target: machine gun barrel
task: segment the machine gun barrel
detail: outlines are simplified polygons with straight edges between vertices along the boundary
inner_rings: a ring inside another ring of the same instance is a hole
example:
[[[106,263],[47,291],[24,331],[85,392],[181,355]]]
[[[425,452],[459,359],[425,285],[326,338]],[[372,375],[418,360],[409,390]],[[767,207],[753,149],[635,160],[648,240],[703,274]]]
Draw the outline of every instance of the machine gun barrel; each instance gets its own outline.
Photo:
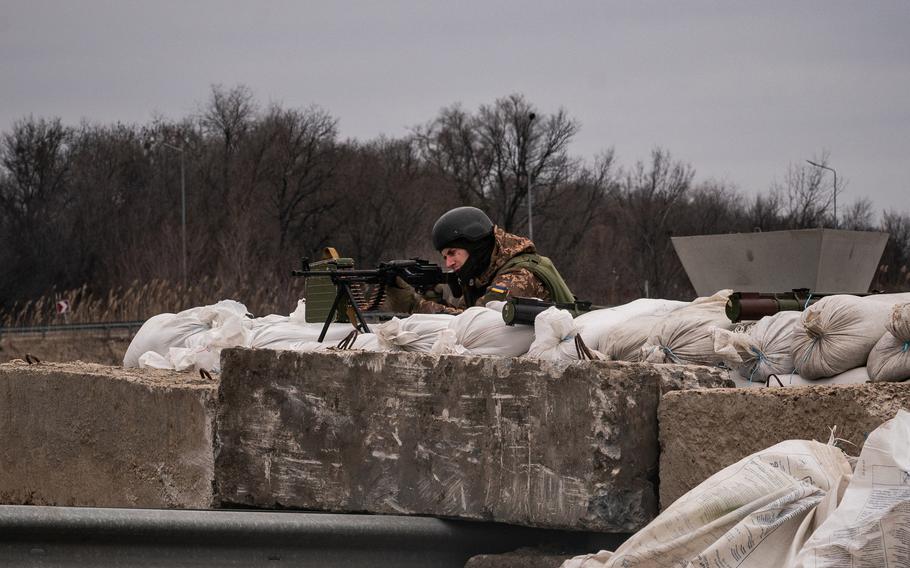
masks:
[[[375,269],[340,268],[327,270],[311,270],[308,259],[303,259],[301,269],[292,271],[292,276],[311,278],[330,279],[335,291],[335,297],[318,340],[322,341],[331,322],[335,321],[336,313],[340,313],[345,305],[349,306],[353,312],[350,316],[356,329],[369,334],[370,330],[363,316],[363,312],[375,312],[381,304],[388,286],[395,286],[399,277],[422,294],[440,284],[456,285],[458,279],[453,272],[444,271],[440,266],[418,258],[405,260],[394,260],[383,262]],[[357,296],[363,293],[363,284],[374,284],[372,297],[365,301]]]

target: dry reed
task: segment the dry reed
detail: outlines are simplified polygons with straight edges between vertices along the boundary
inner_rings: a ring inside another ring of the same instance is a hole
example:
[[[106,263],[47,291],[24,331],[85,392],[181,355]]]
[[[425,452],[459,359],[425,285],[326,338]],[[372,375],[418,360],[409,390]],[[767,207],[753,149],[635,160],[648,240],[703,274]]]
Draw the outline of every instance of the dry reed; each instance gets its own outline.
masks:
[[[233,299],[245,304],[249,312],[257,316],[275,313],[286,315],[296,308],[297,298],[302,295],[302,281],[278,282],[255,282],[227,284],[220,278],[205,277],[184,287],[179,283],[164,280],[136,281],[125,287],[115,287],[105,291],[94,291],[87,285],[71,290],[53,291],[41,297],[16,303],[8,310],[0,312],[0,327],[41,326],[62,324],[140,321],[161,313],[174,313],[193,307],[212,304],[223,299]],[[57,314],[56,305],[59,300],[68,300],[70,308],[67,314]]]

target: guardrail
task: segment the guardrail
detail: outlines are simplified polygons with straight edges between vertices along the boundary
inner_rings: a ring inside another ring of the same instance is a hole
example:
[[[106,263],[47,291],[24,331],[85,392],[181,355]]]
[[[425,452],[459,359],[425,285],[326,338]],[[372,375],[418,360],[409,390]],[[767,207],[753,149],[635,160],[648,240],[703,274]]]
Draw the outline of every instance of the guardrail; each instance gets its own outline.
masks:
[[[5,327],[0,326],[0,336],[7,334],[17,334],[38,333],[43,334],[59,332],[76,331],[109,331],[117,329],[125,329],[129,330],[141,328],[145,320],[141,321],[113,322],[61,324],[41,326],[27,326]]]
[[[517,548],[546,544],[570,550],[575,554],[606,548],[613,549],[628,536],[538,529],[491,523],[455,521],[423,517],[292,512],[120,509],[31,506],[0,506],[0,564],[10,566],[196,566],[248,566],[252,567],[307,566],[359,568],[376,566],[461,568],[471,555],[506,552]]]

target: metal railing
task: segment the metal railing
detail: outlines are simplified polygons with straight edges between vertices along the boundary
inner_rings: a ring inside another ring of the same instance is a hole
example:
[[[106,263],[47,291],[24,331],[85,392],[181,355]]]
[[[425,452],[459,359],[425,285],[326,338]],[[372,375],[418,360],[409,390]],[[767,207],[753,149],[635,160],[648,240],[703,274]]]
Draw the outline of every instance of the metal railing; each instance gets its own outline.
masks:
[[[131,330],[140,328],[143,324],[144,320],[140,321],[116,322],[60,324],[40,326],[22,326],[6,327],[0,326],[0,336],[7,334],[31,334],[38,333],[43,334],[59,332],[84,331],[107,331],[124,329]]]
[[[358,568],[380,566],[462,568],[469,556],[500,553],[523,547],[550,545],[579,554],[601,549],[613,549],[629,536],[528,528],[495,523],[454,521],[428,517],[261,511],[123,509],[0,505],[0,566],[192,566],[197,568],[212,566],[306,566]]]

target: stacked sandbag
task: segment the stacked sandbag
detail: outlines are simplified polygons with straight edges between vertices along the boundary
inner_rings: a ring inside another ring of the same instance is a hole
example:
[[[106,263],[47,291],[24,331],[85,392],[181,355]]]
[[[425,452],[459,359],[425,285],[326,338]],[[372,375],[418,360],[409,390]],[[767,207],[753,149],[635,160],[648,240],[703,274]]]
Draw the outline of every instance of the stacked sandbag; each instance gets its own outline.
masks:
[[[440,332],[437,340],[431,349],[432,353],[443,354],[493,355],[516,357],[527,353],[534,338],[534,331],[532,327],[523,325],[509,326],[504,323],[501,312],[484,307],[472,307],[451,318],[448,328]]]
[[[283,316],[272,315],[250,321],[252,337],[249,347],[256,349],[291,350],[297,350],[297,346],[303,343],[316,341],[321,333],[324,323],[302,323],[290,320]],[[348,323],[331,323],[323,341],[331,343],[339,341],[352,331],[353,327]]]
[[[746,457],[718,472],[674,502],[644,528],[626,540],[614,553],[604,552],[574,558],[563,563],[562,568],[695,567],[725,568],[789,567],[809,537],[836,514],[840,490],[847,486],[852,474],[849,460],[838,447],[813,441],[788,440]],[[829,534],[828,542],[839,540]]]
[[[742,378],[738,375],[731,375],[731,378],[737,387],[751,388],[756,387],[780,387],[830,385],[859,384],[869,382],[869,375],[867,367],[858,367],[831,377],[810,380],[806,379],[795,373],[770,373],[765,382],[761,382]]]
[[[902,303],[893,306],[889,319],[886,325],[886,332],[873,347],[868,358],[868,366],[870,378],[873,382],[890,381],[904,381],[910,379],[910,303]]]
[[[731,368],[735,369],[742,378],[757,385],[766,383],[769,375],[791,373],[794,368],[791,352],[791,334],[801,317],[801,311],[783,311],[771,316],[764,317],[749,328],[747,332],[741,333],[721,328],[714,328],[713,333],[714,350],[719,359]]]
[[[525,357],[546,360],[581,360],[590,359],[603,360],[607,358],[598,352],[587,347],[583,340],[578,339],[579,331],[577,324],[579,318],[574,318],[569,311],[559,309],[554,306],[549,308],[536,316],[534,323],[534,340]]]
[[[811,535],[802,547],[793,563],[788,564],[788,568],[893,567],[910,565],[910,484],[907,479],[910,468],[910,413],[900,409],[894,417],[871,432],[865,441],[850,480],[836,509]]]
[[[197,358],[204,360],[199,367],[211,370],[218,364],[213,362],[220,353],[220,349],[227,346],[248,345],[250,335],[245,325],[247,310],[243,304],[232,300],[224,300],[212,305],[192,308],[175,314],[160,314],[148,319],[133,338],[125,354],[123,364],[125,368],[136,367],[177,368],[181,370],[195,366]]]
[[[650,336],[653,328],[668,315],[645,315],[632,318],[615,327],[601,337],[597,344],[597,350],[603,354],[611,360],[637,362],[642,360],[642,348]]]
[[[327,352],[348,350],[353,351],[381,351],[377,335],[373,333],[362,333],[356,332],[351,325],[347,324],[348,333],[345,337],[337,341],[329,341],[327,340],[322,342],[314,341],[303,342],[294,346],[291,350],[301,352]]]
[[[453,316],[445,314],[415,314],[403,319],[394,318],[377,326],[374,331],[376,337],[379,350],[393,352],[429,352],[438,338],[440,332],[446,329],[453,320]]]
[[[123,363],[124,368],[132,368],[139,367],[139,361],[140,357],[150,352],[166,358],[170,347],[184,346],[188,338],[206,331],[210,328],[195,317],[167,313],[163,313],[152,317],[145,321],[132,340],[124,356]]]
[[[854,368],[865,366],[870,352],[885,331],[893,306],[910,300],[910,294],[883,294],[864,297],[845,295],[826,296],[805,310],[798,325],[794,329],[792,334],[791,351],[797,373],[806,380],[833,376]]]
[[[610,333],[624,325],[628,322],[640,317],[665,315],[690,303],[686,302],[669,300],[641,298],[625,304],[608,308],[594,310],[582,314],[575,318],[574,324],[583,340],[587,345],[597,348],[602,342],[606,342]]]
[[[653,326],[645,344],[641,348],[642,360],[653,363],[669,363],[707,365],[713,366],[723,364],[723,359],[715,354],[713,328],[730,329],[733,325],[726,315],[725,306],[732,290],[722,290],[709,297],[698,298],[689,305],[678,309],[665,316]]]

